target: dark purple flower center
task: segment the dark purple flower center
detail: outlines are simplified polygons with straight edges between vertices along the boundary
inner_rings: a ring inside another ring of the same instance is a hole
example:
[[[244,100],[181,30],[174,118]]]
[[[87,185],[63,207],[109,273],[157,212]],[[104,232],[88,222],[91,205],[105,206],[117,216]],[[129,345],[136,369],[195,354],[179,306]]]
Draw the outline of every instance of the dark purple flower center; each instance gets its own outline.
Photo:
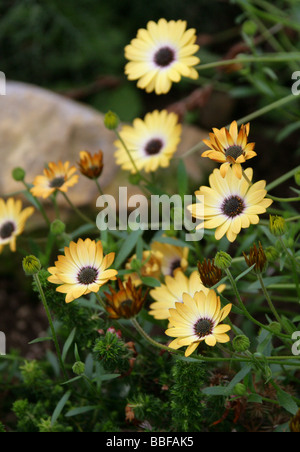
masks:
[[[78,275],[78,281],[80,284],[87,285],[95,283],[96,279],[97,281],[98,271],[94,268],[89,266],[84,268],[83,268]]]
[[[145,151],[147,155],[154,155],[158,154],[161,150],[163,146],[163,143],[161,139],[151,139],[147,144],[145,148]]]
[[[201,338],[211,334],[212,333],[214,324],[213,323],[210,319],[202,318],[197,321],[197,322],[194,326],[195,333]]]
[[[239,215],[244,212],[245,206],[244,201],[238,196],[232,196],[226,199],[225,199],[222,206],[222,210],[223,214],[230,218],[234,218],[234,217]]]
[[[15,230],[15,226],[12,222],[8,221],[1,226],[0,231],[0,238],[3,240],[10,238]]]
[[[175,57],[174,51],[170,48],[167,46],[161,48],[155,53],[154,57],[154,61],[156,64],[157,65],[161,67],[165,67],[172,63],[174,61]]]

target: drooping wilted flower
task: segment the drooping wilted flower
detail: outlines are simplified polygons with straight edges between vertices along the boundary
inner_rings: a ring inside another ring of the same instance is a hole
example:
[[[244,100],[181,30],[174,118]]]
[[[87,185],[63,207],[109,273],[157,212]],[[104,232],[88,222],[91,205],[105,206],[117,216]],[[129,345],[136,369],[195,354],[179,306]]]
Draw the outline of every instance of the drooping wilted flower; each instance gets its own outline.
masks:
[[[85,151],[81,151],[80,154],[80,159],[79,164],[78,162],[80,172],[85,176],[90,179],[98,179],[102,173],[104,165],[103,162],[103,152],[100,150],[99,152],[93,155],[89,152]]]
[[[260,242],[258,248],[255,243],[252,248],[251,246],[249,251],[249,255],[247,255],[244,251],[243,254],[246,262],[248,266],[248,267],[252,267],[254,264],[254,270],[261,273],[265,269],[267,262],[267,258],[263,248]]]
[[[144,295],[142,293],[142,287],[136,288],[132,282],[130,278],[124,284],[118,277],[118,286],[119,290],[117,291],[110,287],[110,293],[105,292],[107,306],[106,309],[112,319],[124,318],[127,319],[134,317],[139,313],[142,308],[145,301],[148,295],[149,290],[148,289]]]

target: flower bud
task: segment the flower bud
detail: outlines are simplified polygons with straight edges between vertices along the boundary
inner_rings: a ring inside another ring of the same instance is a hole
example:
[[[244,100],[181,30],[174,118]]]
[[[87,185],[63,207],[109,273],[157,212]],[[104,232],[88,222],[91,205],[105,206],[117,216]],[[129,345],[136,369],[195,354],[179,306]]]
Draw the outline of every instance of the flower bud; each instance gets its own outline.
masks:
[[[66,228],[66,226],[61,220],[57,219],[51,223],[50,229],[52,234],[55,235],[60,235],[64,233]]]
[[[215,266],[222,270],[226,270],[227,269],[231,266],[232,260],[231,256],[227,253],[223,251],[219,251],[216,255],[214,261]]]
[[[274,236],[279,237],[285,234],[286,230],[286,223],[284,218],[280,216],[274,216],[270,215],[269,227],[270,231]]]
[[[242,32],[249,36],[253,36],[255,35],[257,31],[257,27],[256,23],[250,20],[246,20],[248,21],[245,21],[242,27]]]
[[[72,368],[74,374],[79,375],[80,375],[84,374],[85,370],[85,364],[83,362],[79,361],[76,361]]]
[[[295,183],[299,186],[300,186],[300,171],[299,171],[295,174],[294,179],[295,179]]]
[[[112,111],[108,111],[105,115],[104,120],[104,124],[106,128],[110,130],[114,130],[118,127],[119,123],[119,119],[117,115],[113,112]]]
[[[32,276],[38,274],[41,269],[41,264],[39,260],[39,259],[32,255],[25,257],[22,262],[23,268],[24,271],[27,276]]]
[[[239,335],[233,338],[232,344],[235,351],[239,352],[243,352],[248,350],[250,346],[250,341],[248,337],[244,335]]]
[[[247,389],[245,385],[242,383],[237,383],[234,388],[233,390],[233,394],[237,396],[243,396],[247,393]]]
[[[12,176],[15,181],[20,182],[24,181],[26,174],[24,169],[20,167],[16,167],[12,172]]]
[[[276,334],[281,332],[281,326],[279,322],[274,322],[276,321],[272,322],[267,326]]]
[[[249,255],[247,255],[244,251],[243,253],[245,260],[245,261],[249,268],[253,266],[254,264],[254,270],[259,273],[263,272],[266,268],[267,260],[264,250],[260,242],[258,248],[255,243],[252,247],[251,247],[249,251]]]
[[[264,251],[268,262],[273,263],[277,261],[280,255],[279,251],[278,251],[275,247],[271,246],[266,248],[265,249]]]

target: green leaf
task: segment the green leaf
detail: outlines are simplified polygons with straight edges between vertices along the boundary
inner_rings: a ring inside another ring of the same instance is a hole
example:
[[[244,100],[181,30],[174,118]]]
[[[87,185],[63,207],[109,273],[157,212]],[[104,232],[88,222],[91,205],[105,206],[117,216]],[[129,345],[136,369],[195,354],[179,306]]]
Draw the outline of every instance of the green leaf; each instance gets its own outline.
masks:
[[[40,337],[42,338],[38,338],[28,343],[30,345],[34,344],[48,341],[52,341],[54,339],[51,337]]]
[[[151,287],[160,287],[161,285],[160,281],[152,277],[141,277],[141,281],[142,281],[144,285]]]
[[[139,230],[137,231],[133,231],[126,239],[120,249],[117,256],[116,260],[114,264],[114,268],[118,269],[126,259],[130,256],[137,244],[138,240],[142,233],[143,232]]]
[[[69,389],[60,400],[57,405],[53,413],[51,420],[51,426],[53,426],[60,415],[64,407],[68,401],[70,397],[72,392]]]
[[[99,406],[83,406],[85,407],[81,407],[75,408],[69,411],[65,414],[65,417],[71,417],[82,414],[92,411],[93,411],[99,408]]]
[[[177,170],[178,192],[182,199],[186,194],[188,191],[188,176],[185,165],[184,161],[181,159],[179,162]]]
[[[120,377],[121,374],[105,374],[101,376],[101,380],[103,381],[107,381],[115,379],[119,377]]]
[[[236,282],[240,279],[242,278],[250,272],[251,272],[253,268],[254,268],[256,264],[253,264],[252,266],[248,268],[238,276],[235,279]]]
[[[220,396],[226,396],[230,395],[230,391],[228,391],[228,387],[224,386],[211,386],[213,387],[208,387],[203,389],[202,392],[203,393],[207,395]]]
[[[83,378],[83,376],[81,375],[79,376],[77,376],[71,379],[66,381],[67,382],[62,383],[62,385],[70,384],[75,382]]]
[[[250,394],[248,398],[249,403],[250,402],[257,403],[262,403],[262,397],[258,394]]]
[[[71,332],[69,336],[64,345],[62,353],[62,359],[64,363],[66,358],[66,357],[69,350],[73,342],[76,332],[76,326]]]
[[[96,227],[91,224],[88,224],[81,226],[72,233],[70,235],[71,239],[73,240],[95,229],[95,228]]]
[[[79,362],[81,361],[80,356],[78,351],[78,347],[76,343],[75,342],[74,349],[74,353],[75,359],[78,363]]]
[[[293,399],[291,395],[281,389],[277,391],[277,399],[281,407],[282,406],[284,408],[290,413],[294,415],[298,412],[298,407],[296,403]]]
[[[239,371],[231,381],[227,387],[230,392],[235,386],[238,383],[242,380],[243,380],[246,375],[251,371],[252,365],[253,364],[247,364]]]

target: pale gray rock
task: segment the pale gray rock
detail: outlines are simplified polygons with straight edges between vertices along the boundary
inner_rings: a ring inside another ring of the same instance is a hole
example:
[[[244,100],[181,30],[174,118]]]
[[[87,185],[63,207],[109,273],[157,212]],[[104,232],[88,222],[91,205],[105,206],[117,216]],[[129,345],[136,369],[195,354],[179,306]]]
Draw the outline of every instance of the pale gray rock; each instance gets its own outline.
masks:
[[[36,175],[42,174],[44,166],[50,161],[69,161],[76,166],[80,150],[87,150],[93,153],[101,149],[104,153],[104,170],[100,181],[103,189],[107,189],[108,193],[116,193],[120,183],[126,184],[126,175],[116,166],[114,158],[114,149],[115,134],[105,128],[103,114],[89,107],[42,88],[18,82],[8,81],[6,89],[6,96],[0,96],[0,134],[1,140],[0,195],[5,195],[16,192],[22,188],[21,184],[12,179],[11,172],[15,167],[20,166],[24,168],[27,174],[26,181],[32,183]],[[68,192],[71,199],[78,206],[89,204],[93,207],[98,193],[94,183],[82,176],[79,183]],[[202,159],[198,151],[186,160],[188,171],[192,179],[201,184],[204,173],[210,169],[211,165],[208,159]],[[208,135],[207,132],[185,125],[183,129],[182,140],[176,155],[180,156]],[[130,191],[134,191],[137,187],[132,187]]]

